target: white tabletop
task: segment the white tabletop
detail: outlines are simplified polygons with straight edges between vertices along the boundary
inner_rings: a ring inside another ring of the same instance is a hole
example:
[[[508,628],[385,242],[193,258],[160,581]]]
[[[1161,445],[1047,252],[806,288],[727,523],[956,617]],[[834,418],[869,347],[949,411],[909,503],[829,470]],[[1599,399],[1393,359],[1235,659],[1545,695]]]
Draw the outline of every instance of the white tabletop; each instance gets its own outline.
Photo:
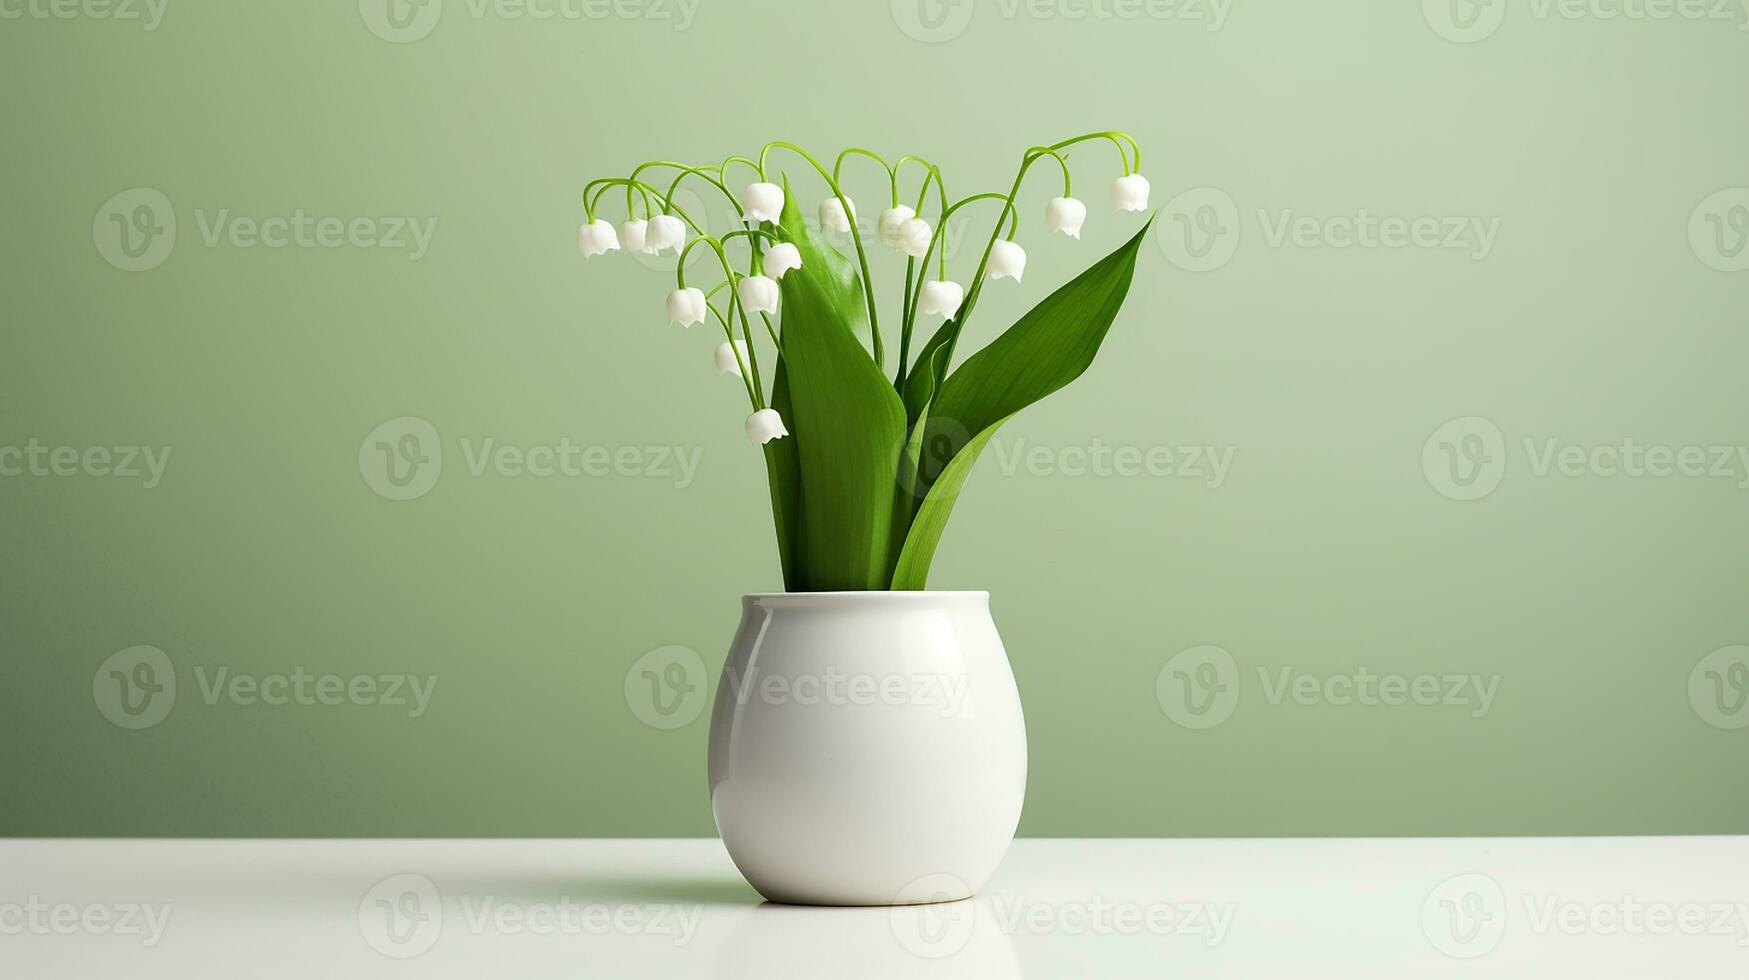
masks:
[[[891,910],[796,908],[759,903],[716,840],[0,841],[0,975],[11,977],[357,976],[686,977],[1400,977],[1749,978],[1749,837],[1433,840],[1020,840],[984,892],[969,902]]]

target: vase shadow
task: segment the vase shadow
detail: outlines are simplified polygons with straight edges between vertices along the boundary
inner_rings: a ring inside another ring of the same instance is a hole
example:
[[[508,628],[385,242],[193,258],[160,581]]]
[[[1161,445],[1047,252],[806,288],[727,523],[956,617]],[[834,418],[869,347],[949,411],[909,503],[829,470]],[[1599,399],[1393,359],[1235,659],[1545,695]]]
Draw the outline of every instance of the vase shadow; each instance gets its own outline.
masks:
[[[485,893],[528,901],[556,900],[566,897],[610,904],[685,904],[755,906],[766,901],[737,874],[718,875],[656,876],[621,874],[595,875],[583,873],[555,871],[551,874],[501,874],[470,876],[446,876],[443,885],[461,892]]]

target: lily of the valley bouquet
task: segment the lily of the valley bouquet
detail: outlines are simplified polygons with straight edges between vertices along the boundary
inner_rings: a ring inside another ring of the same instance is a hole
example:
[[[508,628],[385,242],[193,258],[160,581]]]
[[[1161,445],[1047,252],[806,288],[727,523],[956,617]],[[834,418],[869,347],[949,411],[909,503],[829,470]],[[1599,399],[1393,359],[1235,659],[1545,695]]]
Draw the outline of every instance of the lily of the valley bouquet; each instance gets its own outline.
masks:
[[[618,250],[678,253],[676,288],[667,296],[667,316],[684,327],[711,320],[726,336],[714,355],[720,371],[740,378],[752,411],[744,424],[750,440],[764,447],[776,534],[787,591],[922,590],[944,526],[975,461],[996,430],[1016,412],[1074,380],[1087,369],[1127,294],[1144,230],[1050,295],[981,350],[952,367],[960,339],[987,282],[1021,278],[1026,266],[1017,197],[1029,169],[1047,159],[1061,172],[1062,192],[1044,207],[1044,229],[1078,239],[1088,210],[1074,195],[1066,150],[1080,143],[1111,143],[1122,165],[1111,192],[1116,211],[1145,211],[1149,192],[1135,139],[1113,130],[1026,149],[1010,191],[950,199],[937,166],[910,154],[891,162],[861,147],[843,150],[829,169],[798,145],[770,142],[753,158],[731,155],[718,166],[649,161],[625,177],[594,180],[584,190],[580,248],[585,257]],[[840,181],[846,162],[865,157],[884,169],[890,196],[868,241]],[[957,279],[948,262],[945,233],[950,222],[971,220],[964,208],[982,202],[994,213],[993,227],[970,279]],[[706,185],[728,198],[740,226],[715,237],[674,201],[685,180]],[[825,182],[816,229],[804,222],[787,176],[772,169],[773,152],[795,154]],[[883,324],[867,256],[878,244],[907,256],[901,298]],[[686,259],[698,247],[714,257],[712,286],[688,285]],[[603,197],[623,187],[627,216],[617,227],[601,215]],[[914,206],[900,202],[906,169],[921,176]],[[830,231],[850,237],[850,256],[824,240]],[[897,319],[897,363],[889,363],[887,342]],[[731,192],[732,174],[753,178]]]

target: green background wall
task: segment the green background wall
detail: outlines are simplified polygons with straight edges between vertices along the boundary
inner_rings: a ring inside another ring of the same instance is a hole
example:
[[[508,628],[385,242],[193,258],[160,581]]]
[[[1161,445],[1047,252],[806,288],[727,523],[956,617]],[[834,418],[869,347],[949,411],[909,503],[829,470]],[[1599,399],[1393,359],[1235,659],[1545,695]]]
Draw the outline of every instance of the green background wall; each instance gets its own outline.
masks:
[[[803,3],[643,0],[549,8],[431,0],[398,32],[378,3],[168,1],[154,27],[44,0],[4,0],[0,39],[7,192],[0,238],[0,461],[1,831],[11,835],[708,835],[703,677],[719,668],[744,592],[780,588],[760,460],[741,432],[743,394],[711,369],[712,333],[666,325],[662,264],[576,254],[582,184],[652,158],[712,160],[782,137],[830,154],[851,143],[935,158],[956,194],[1006,187],[1023,146],[1109,126],[1136,133],[1161,214],[1125,311],[1090,374],[1007,427],[954,515],[932,585],[990,590],[1027,707],[1032,768],[1023,835],[1363,835],[1749,832],[1749,449],[1749,126],[1749,17],[1739,5],[1676,3],[1641,17],[1542,2],[1150,3],[1114,0]],[[1091,217],[1082,243],[1040,234],[1049,173],[1028,183],[1021,239],[1032,257],[1024,285],[990,289],[973,332],[981,342],[1140,224],[1109,212],[1110,148],[1091,146],[1071,156]],[[338,703],[272,706],[202,687],[235,675],[434,676],[425,711],[362,689]],[[469,462],[485,442],[516,447],[631,447],[607,475],[538,477]],[[1339,703],[1361,670],[1408,685],[1421,675],[1476,678],[1433,704]],[[249,223],[299,215],[360,223],[336,248],[252,244]],[[358,458],[421,436],[440,447],[409,501]],[[169,449],[161,478],[115,476],[91,446]],[[177,684],[138,716],[117,708],[110,670],[164,684],[167,663]],[[156,250],[130,259],[113,220],[155,204]],[[642,672],[675,666],[695,689],[655,707]],[[1101,448],[1155,453],[1154,473],[1085,467]],[[669,473],[649,447],[680,447],[698,469]],[[851,192],[873,212],[881,184],[858,168]],[[1204,663],[1227,687],[1179,699]],[[431,233],[423,249],[395,246],[405,217]],[[809,211],[823,189],[785,158]],[[1418,218],[1436,219],[1437,236],[1399,241]],[[883,250],[877,270],[891,296],[899,263]],[[1346,244],[1364,213],[1375,245]]]

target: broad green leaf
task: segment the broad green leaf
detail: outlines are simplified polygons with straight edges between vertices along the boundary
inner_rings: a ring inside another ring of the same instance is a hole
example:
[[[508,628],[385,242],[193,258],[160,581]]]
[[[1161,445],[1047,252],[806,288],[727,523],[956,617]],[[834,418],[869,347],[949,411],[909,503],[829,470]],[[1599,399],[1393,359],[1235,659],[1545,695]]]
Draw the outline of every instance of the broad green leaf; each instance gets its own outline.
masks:
[[[891,589],[916,590],[925,588],[930,565],[952,508],[978,457],[998,428],[1018,411],[1072,382],[1088,368],[1122,305],[1133,277],[1137,252],[1148,231],[1147,225],[1131,240],[1050,295],[985,348],[969,358],[943,382],[913,442],[922,447],[915,461],[923,496],[896,563]]]
[[[855,335],[866,316],[862,284],[854,264],[835,249],[818,241],[803,221],[786,181],[785,204],[778,236],[796,245],[803,265],[780,279],[783,356],[789,397],[800,484],[800,523],[792,543],[801,559],[799,580],[811,591],[886,589],[892,566],[894,495],[906,432],[905,410],[899,395]]]
[[[909,432],[900,467],[900,482],[894,530],[899,539],[892,549],[895,559],[912,517],[928,490],[921,480],[919,458],[924,449],[925,426],[919,424],[925,416],[939,386],[939,380],[946,372],[947,350],[945,342],[949,339],[954,323],[943,324],[921,350],[916,360],[915,369],[907,376],[903,389]]]
[[[947,340],[951,337],[956,324],[950,321],[941,325],[917,355],[914,369],[906,378],[903,393],[908,420],[912,425],[921,417],[936,393],[941,378],[946,366],[945,357],[941,356]]]

